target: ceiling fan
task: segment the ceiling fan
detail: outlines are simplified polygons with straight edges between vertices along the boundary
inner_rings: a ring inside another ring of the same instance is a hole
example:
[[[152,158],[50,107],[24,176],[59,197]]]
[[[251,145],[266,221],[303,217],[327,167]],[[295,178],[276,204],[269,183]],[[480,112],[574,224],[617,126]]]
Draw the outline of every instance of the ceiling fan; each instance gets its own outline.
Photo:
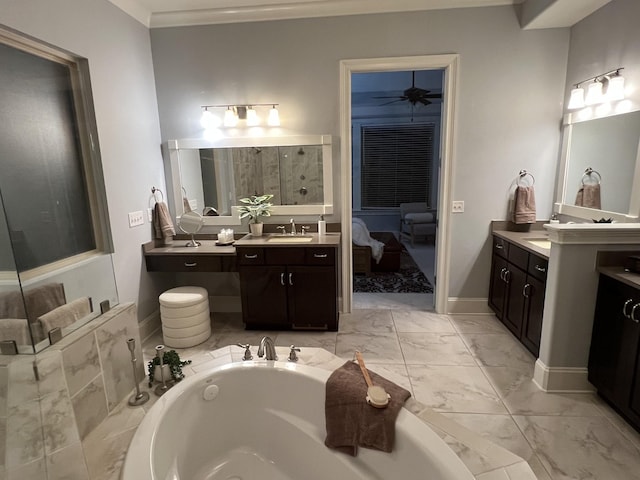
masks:
[[[416,104],[428,105],[432,103],[431,99],[442,99],[442,93],[431,93],[431,90],[426,90],[415,86],[415,71],[412,71],[412,86],[404,90],[402,95],[398,96],[384,96],[372,97],[377,99],[393,98],[394,100],[381,104],[381,106],[395,103],[403,101],[408,101],[412,106],[416,106]]]

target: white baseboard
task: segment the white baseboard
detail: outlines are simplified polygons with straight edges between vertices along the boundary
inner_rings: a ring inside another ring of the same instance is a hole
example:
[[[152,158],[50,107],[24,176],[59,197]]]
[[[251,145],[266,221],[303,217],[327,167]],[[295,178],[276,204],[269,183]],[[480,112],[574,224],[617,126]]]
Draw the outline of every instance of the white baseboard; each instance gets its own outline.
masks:
[[[491,314],[494,312],[488,307],[488,298],[476,298],[454,297],[449,297],[447,303],[446,313],[453,314]]]
[[[591,392],[595,391],[594,387],[588,382],[588,369],[576,367],[547,367],[539,358],[535,364],[533,381],[540,389],[546,392],[567,393]]]

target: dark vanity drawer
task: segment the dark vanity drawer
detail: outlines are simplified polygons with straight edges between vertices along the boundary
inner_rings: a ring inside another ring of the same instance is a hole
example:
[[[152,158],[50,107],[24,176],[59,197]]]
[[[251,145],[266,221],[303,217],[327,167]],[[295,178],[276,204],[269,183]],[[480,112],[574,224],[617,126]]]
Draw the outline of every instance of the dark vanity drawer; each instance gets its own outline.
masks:
[[[252,247],[243,248],[245,247],[236,249],[237,254],[238,264],[241,265],[263,265],[265,262],[264,248],[250,248]]]
[[[506,259],[508,257],[508,253],[509,245],[506,241],[499,237],[493,236],[493,253],[502,257]]]
[[[542,281],[546,281],[547,272],[548,268],[548,260],[533,254],[530,254],[529,257],[528,268],[527,270],[529,274],[537,278]]]
[[[265,263],[268,265],[302,265],[305,261],[305,248],[301,247],[283,248],[273,247],[271,248],[267,248],[265,254]]]
[[[192,255],[159,255],[155,256],[149,255],[145,257],[146,259],[147,271],[184,272],[190,271],[195,272],[201,272],[222,271],[222,262],[220,256]]]
[[[508,260],[515,265],[519,267],[523,270],[527,270],[528,266],[529,256],[529,252],[511,243],[508,250]]]
[[[305,248],[306,258],[306,265],[335,265],[335,248],[325,248],[319,247],[317,248]]]

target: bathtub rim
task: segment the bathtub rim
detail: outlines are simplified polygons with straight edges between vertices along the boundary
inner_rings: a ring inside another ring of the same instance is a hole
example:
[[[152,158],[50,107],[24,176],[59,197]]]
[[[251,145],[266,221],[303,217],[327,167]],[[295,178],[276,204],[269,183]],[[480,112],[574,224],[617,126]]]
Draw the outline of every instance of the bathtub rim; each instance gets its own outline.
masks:
[[[156,442],[156,426],[162,419],[170,407],[193,388],[198,388],[198,383],[202,383],[200,387],[205,388],[208,383],[204,380],[221,372],[247,368],[263,368],[276,369],[282,371],[294,371],[310,377],[324,384],[333,372],[315,366],[279,361],[252,360],[252,361],[231,362],[202,371],[184,379],[177,385],[166,392],[147,412],[135,432],[126,453],[120,476],[120,480],[138,479],[143,478],[153,479],[153,447]],[[444,440],[437,435],[433,429],[416,415],[403,406],[398,415],[395,426],[401,426],[404,434],[408,436],[410,440],[426,444],[435,440],[440,456],[454,464],[460,480],[474,480],[474,476],[465,464]],[[141,476],[148,473],[148,477]]]

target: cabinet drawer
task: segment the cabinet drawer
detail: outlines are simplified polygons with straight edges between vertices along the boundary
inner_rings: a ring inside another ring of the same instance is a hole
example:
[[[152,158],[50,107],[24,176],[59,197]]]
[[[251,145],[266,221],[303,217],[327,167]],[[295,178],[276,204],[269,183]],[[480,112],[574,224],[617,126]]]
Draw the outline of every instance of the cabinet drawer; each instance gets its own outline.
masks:
[[[529,252],[511,243],[508,250],[508,260],[515,265],[526,271],[528,267]]]
[[[268,265],[300,265],[304,264],[305,258],[305,248],[300,247],[288,248],[273,247],[265,249],[265,263]]]
[[[506,259],[508,256],[509,244],[503,239],[499,237],[493,236],[493,253],[502,257]]]
[[[548,267],[548,260],[533,254],[529,254],[528,268],[527,270],[529,274],[535,277],[544,282],[546,279]]]
[[[187,255],[158,255],[156,256],[146,256],[147,271],[184,272],[190,271],[203,272],[213,272],[222,270],[221,256]]]
[[[238,263],[240,265],[261,265],[265,263],[264,249],[260,248],[243,248],[245,247],[236,249],[237,253]]]
[[[305,248],[306,262],[307,265],[335,265],[335,248],[320,248]]]

